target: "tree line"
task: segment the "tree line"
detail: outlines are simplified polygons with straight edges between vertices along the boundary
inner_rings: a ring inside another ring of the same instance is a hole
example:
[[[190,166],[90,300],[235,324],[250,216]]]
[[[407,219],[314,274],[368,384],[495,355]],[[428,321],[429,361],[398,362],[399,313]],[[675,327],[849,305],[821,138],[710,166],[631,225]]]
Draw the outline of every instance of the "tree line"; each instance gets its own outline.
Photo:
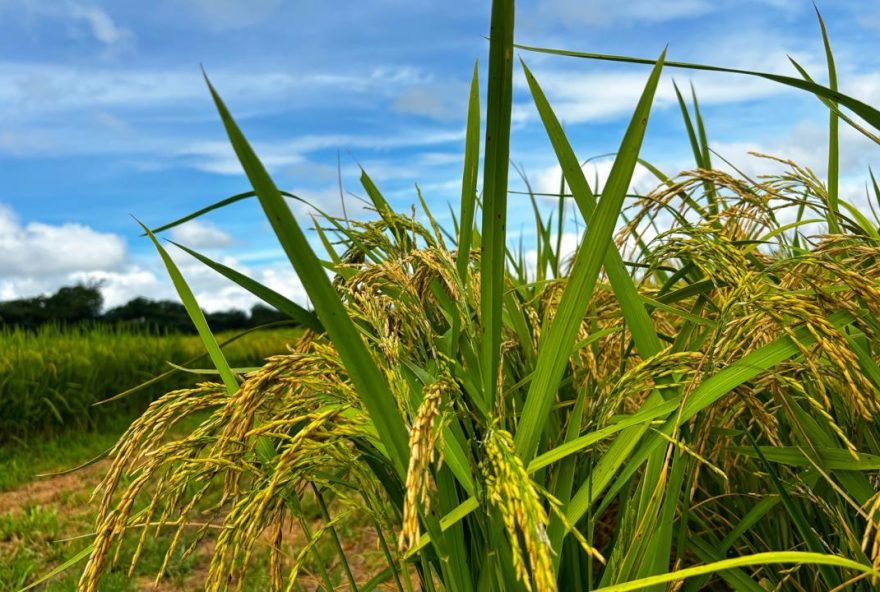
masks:
[[[0,302],[0,326],[34,329],[47,324],[66,326],[94,323],[104,323],[167,332],[194,333],[195,329],[183,305],[177,302],[165,300],[153,300],[142,297],[135,298],[124,304],[102,312],[103,298],[98,286],[92,285],[64,286],[51,295]],[[257,303],[251,309],[249,314],[240,310],[232,310],[204,313],[212,331],[244,330],[275,321],[290,320],[285,315],[270,307]]]

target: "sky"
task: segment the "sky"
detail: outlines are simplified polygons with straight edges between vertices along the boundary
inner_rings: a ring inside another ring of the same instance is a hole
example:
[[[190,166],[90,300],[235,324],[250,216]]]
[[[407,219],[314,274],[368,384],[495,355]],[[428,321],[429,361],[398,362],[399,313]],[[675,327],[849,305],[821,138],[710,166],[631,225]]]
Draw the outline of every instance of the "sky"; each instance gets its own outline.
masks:
[[[227,140],[200,72],[203,66],[280,188],[299,194],[331,215],[342,212],[337,170],[340,164],[347,214],[366,218],[358,179],[361,165],[396,208],[407,210],[417,201],[416,182],[441,223],[451,225],[448,205],[458,208],[468,85],[478,59],[484,100],[490,1],[355,0],[0,0],[0,300],[34,296],[80,282],[99,282],[108,308],[137,297],[176,298],[158,256],[133,217],[154,227],[249,188]],[[818,81],[826,80],[823,47],[811,0],[532,0],[517,2],[516,41],[523,44],[654,58],[668,45],[668,59],[798,75],[787,59],[794,56]],[[750,150],[790,158],[825,175],[827,113],[815,97],[752,77],[667,70],[658,92],[641,155],[671,175],[694,165],[671,83],[695,84],[712,148],[751,175],[773,171],[775,165],[749,155]],[[615,151],[649,72],[647,67],[517,52],[537,77],[582,159]],[[165,236],[207,254],[304,303],[306,296],[255,201],[247,200],[170,231]],[[837,62],[841,90],[874,106],[880,105],[880,17],[861,0],[820,0]],[[538,190],[558,191],[561,175],[518,66],[515,75],[511,157]],[[173,247],[171,251],[204,309],[250,308],[256,299]],[[855,204],[864,204],[868,167],[880,168],[878,148],[844,126],[841,141],[841,193]],[[530,241],[530,207],[524,196],[510,195],[508,226],[512,240]],[[637,169],[633,187],[646,192],[653,184],[650,173]],[[608,174],[609,158],[591,162],[588,178]],[[308,207],[293,204],[301,223],[310,224]],[[511,190],[523,187],[512,173]]]

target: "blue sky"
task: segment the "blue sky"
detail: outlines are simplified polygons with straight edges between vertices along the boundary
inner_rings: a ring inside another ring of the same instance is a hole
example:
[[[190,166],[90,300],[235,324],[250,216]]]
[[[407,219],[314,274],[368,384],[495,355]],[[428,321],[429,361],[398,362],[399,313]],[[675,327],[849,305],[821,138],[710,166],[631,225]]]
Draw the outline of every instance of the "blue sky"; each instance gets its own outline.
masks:
[[[227,142],[198,68],[202,63],[278,183],[331,212],[340,212],[336,166],[340,154],[345,189],[358,196],[358,165],[363,165],[396,207],[407,208],[416,201],[414,185],[417,181],[435,212],[448,223],[446,203],[457,203],[467,89],[474,61],[486,62],[489,3],[468,1],[154,0],[150,2],[79,0],[0,0],[0,293],[0,299],[30,296],[79,281],[102,281],[108,306],[138,295],[159,298],[174,297],[154,250],[139,235],[131,214],[154,226],[248,188]],[[669,43],[669,58],[793,74],[786,56],[791,54],[821,81],[825,64],[817,23],[810,0],[533,0],[518,3],[517,42],[589,51],[655,57]],[[824,174],[826,113],[814,98],[758,80],[733,76],[677,71],[668,73],[659,91],[642,155],[671,174],[692,164],[670,81],[695,83],[713,148],[750,173],[768,171],[768,164],[747,155],[750,149],[791,158]],[[521,53],[538,78],[582,158],[614,151],[647,74],[646,68]],[[301,301],[303,292],[254,203],[245,202],[179,229],[171,236],[247,272]],[[880,104],[880,17],[860,0],[827,0],[819,5],[830,30],[843,90],[875,106]],[[538,188],[554,190],[559,184],[559,171],[518,70],[511,155]],[[249,307],[254,300],[177,251],[175,255],[205,308]],[[842,189],[855,203],[862,203],[868,164],[879,168],[878,150],[853,132],[843,130]],[[511,195],[509,228],[528,237],[528,204]],[[649,189],[651,180],[643,171],[636,176],[635,187]],[[347,196],[348,210],[357,212],[357,197]],[[602,159],[595,170],[601,178],[608,166]]]

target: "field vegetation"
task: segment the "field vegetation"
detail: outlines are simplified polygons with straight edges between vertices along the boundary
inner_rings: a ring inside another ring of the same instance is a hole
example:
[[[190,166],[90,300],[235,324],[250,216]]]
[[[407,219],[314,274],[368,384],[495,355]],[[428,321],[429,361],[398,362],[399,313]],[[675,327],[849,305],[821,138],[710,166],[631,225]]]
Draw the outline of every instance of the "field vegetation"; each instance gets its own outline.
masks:
[[[158,395],[205,380],[203,347],[198,337],[108,324],[79,324],[71,326],[46,325],[34,331],[8,327],[0,331],[0,472],[0,592],[15,592],[57,566],[82,547],[82,535],[91,531],[97,509],[87,502],[107,464],[103,457],[126,428]],[[223,333],[220,337],[229,360],[243,371],[261,365],[266,357],[286,351],[286,345],[299,336],[299,330],[288,325],[245,333]],[[159,566],[171,537],[165,535],[151,541],[138,572],[112,574],[101,584],[104,591],[132,591],[141,589],[152,580],[145,574]],[[202,548],[196,556],[179,557],[170,562],[164,580],[169,589],[187,590],[200,571],[206,549]],[[45,590],[67,591],[76,588],[77,574],[70,572],[46,585]],[[181,431],[198,424],[198,416],[183,422],[176,429]],[[248,590],[265,590],[259,578],[253,578]],[[131,543],[122,555],[130,557],[135,546]],[[348,526],[356,534],[357,524]]]
[[[493,1],[485,118],[475,69],[470,97],[460,201],[452,228],[441,228],[423,200],[418,216],[395,213],[366,171],[360,180],[377,216],[368,222],[320,214],[315,225],[327,255],[320,260],[287,204],[288,195],[277,188],[213,86],[208,84],[228,137],[254,190],[148,232],[167,267],[217,372],[210,381],[162,395],[128,428],[111,452],[95,497],[95,531],[62,568],[78,565],[80,591],[95,592],[122,570],[140,574],[154,541],[162,540],[163,560],[147,564],[160,581],[180,559],[210,549],[198,585],[209,591],[245,589],[255,577],[268,589],[432,590],[874,590],[880,580],[880,431],[875,420],[880,400],[880,220],[843,200],[838,190],[839,124],[851,125],[874,140],[880,128],[880,111],[838,91],[829,39],[827,86],[802,69],[791,77],[672,62],[618,57],[539,48],[521,48],[528,88],[566,180],[550,216],[534,194],[537,264],[507,238],[506,227],[514,40],[514,0]],[[785,160],[778,175],[754,178],[717,167],[695,97],[679,96],[686,135],[695,159],[693,170],[669,176],[638,157],[660,76],[667,68],[715,70],[721,75],[757,76],[811,93],[829,109],[828,173],[823,177]],[[241,374],[221,350],[184,279],[154,233],[237,200],[255,197],[309,295],[314,312],[203,256],[203,262],[262,298],[307,328],[288,353],[273,356],[255,371]],[[608,178],[600,188],[588,180],[527,60],[536,50],[574,60],[610,60],[651,66]],[[369,570],[358,569],[344,530],[355,516],[373,530]],[[629,195],[633,171],[640,162],[655,173],[658,187],[646,195]],[[575,254],[567,258],[559,245],[572,216],[582,234]],[[867,198],[880,206],[880,188],[870,176]]]
[[[205,378],[176,368],[169,363],[198,370],[204,365],[204,351],[199,337],[104,325],[63,327],[48,325],[34,331],[4,328],[0,330],[0,446],[98,427],[103,419],[130,418],[143,411],[153,398],[170,390],[194,383]],[[261,364],[266,357],[283,351],[295,331],[278,329],[251,333],[230,341],[225,350],[233,366],[252,367]],[[103,405],[94,405],[148,381],[152,381],[131,394]],[[223,333],[220,340],[233,338],[235,334]]]

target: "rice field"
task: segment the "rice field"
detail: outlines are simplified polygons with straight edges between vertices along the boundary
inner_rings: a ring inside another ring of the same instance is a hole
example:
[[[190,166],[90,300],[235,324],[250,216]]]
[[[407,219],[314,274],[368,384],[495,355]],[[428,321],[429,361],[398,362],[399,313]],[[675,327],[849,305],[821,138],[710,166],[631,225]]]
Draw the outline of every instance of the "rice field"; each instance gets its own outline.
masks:
[[[76,575],[80,592],[101,591],[120,571],[167,580],[180,560],[200,556],[203,566],[188,585],[213,591],[246,589],[255,578],[265,590],[441,591],[670,590],[875,590],[880,583],[880,365],[880,219],[880,185],[867,174],[868,212],[839,195],[839,128],[846,124],[878,143],[880,110],[839,91],[828,37],[826,86],[796,63],[797,77],[741,70],[647,59],[514,45],[514,0],[493,1],[484,113],[476,68],[469,96],[461,194],[452,228],[442,228],[422,198],[418,213],[396,213],[367,172],[360,179],[375,214],[371,220],[350,220],[316,212],[316,231],[325,251],[317,253],[277,187],[210,80],[207,87],[252,190],[155,229],[145,227],[197,329],[214,371],[206,381],[161,395],[121,435],[101,467],[91,508],[94,528],[57,571]],[[826,176],[777,157],[779,174],[754,178],[715,163],[696,97],[677,96],[693,166],[686,171],[662,171],[639,158],[660,77],[671,68],[758,77],[812,94],[829,110]],[[242,199],[264,213],[315,309],[303,308],[246,276],[200,255],[202,262],[284,312],[305,328],[289,349],[243,374],[212,333],[186,281],[156,234]],[[535,53],[586,63],[605,59],[651,69],[603,185],[588,181],[548,98],[527,65]],[[507,235],[513,70],[520,67],[565,180],[549,211],[533,194],[536,262]],[[370,530],[368,565],[345,540],[352,521]],[[655,189],[632,195],[632,175],[640,163],[656,176]],[[572,216],[581,237],[574,255],[564,254],[560,242]],[[34,585],[60,576],[50,572],[23,580]]]
[[[48,325],[34,332],[8,328],[0,329],[0,445],[31,439],[49,437],[65,432],[94,429],[103,418],[130,417],[143,411],[151,398],[177,387],[193,383],[199,377],[173,368],[169,362],[199,370],[204,350],[199,339],[193,336],[159,333],[98,325],[62,329]],[[266,357],[284,351],[285,344],[296,332],[289,330],[271,330],[249,334],[226,345],[227,354],[234,365],[247,367],[259,365]],[[135,393],[105,405],[93,405],[164,374],[167,375]]]

